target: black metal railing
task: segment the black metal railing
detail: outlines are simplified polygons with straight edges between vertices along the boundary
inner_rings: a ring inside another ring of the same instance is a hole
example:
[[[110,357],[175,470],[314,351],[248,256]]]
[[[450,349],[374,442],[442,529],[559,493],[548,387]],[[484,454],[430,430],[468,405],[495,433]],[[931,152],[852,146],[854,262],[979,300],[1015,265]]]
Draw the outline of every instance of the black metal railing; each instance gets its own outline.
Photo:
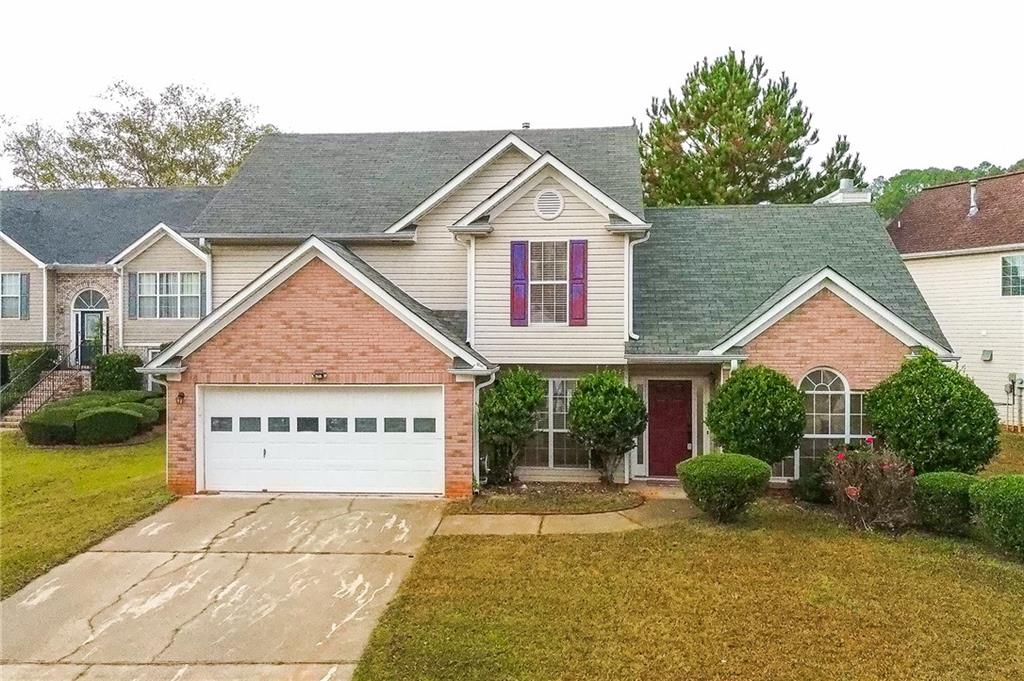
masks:
[[[96,356],[103,354],[106,349],[100,340],[82,342],[72,346],[51,344],[45,347],[56,349],[56,352],[46,352],[14,376],[0,391],[0,405],[3,415],[15,414],[20,420],[52,400],[66,388],[81,380],[80,371],[91,368]]]

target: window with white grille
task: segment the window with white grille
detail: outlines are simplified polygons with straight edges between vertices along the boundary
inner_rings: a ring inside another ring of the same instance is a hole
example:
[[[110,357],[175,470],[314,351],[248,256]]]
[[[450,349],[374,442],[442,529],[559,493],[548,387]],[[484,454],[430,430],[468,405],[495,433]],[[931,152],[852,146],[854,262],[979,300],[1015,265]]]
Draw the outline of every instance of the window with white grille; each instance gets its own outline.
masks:
[[[561,193],[553,189],[549,189],[540,192],[535,199],[535,212],[543,219],[548,220],[552,220],[558,217],[562,212],[564,208],[564,200]]]
[[[568,242],[563,241],[530,242],[530,260],[529,265],[530,287],[530,324],[557,323],[567,323],[568,317]]]

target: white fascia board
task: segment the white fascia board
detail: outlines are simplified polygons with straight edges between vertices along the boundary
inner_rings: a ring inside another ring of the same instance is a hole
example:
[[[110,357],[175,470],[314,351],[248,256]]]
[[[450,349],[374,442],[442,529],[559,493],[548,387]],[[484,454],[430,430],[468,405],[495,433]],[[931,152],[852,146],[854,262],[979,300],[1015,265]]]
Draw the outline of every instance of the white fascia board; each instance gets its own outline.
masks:
[[[385,233],[392,233],[397,232],[407,227],[424,214],[437,205],[466,181],[498,156],[513,146],[533,161],[541,156],[540,152],[525,142],[513,133],[510,133],[494,145],[399,220],[387,229]]]
[[[33,262],[36,266],[41,268],[46,267],[46,264],[32,254],[26,249],[19,244],[12,238],[4,232],[0,231],[0,239],[26,258]]]
[[[318,237],[313,236],[275,264],[185,333],[180,338],[145,365],[144,369],[152,372],[175,357],[188,355],[260,300],[303,266],[316,257],[320,257],[343,276],[449,356],[462,358],[474,368],[486,369],[476,358],[454,343],[404,306],[386,291],[360,273]],[[173,373],[175,369],[167,369],[166,373]]]
[[[507,201],[546,168],[552,168],[581,190],[606,210],[619,216],[631,225],[642,226],[649,224],[635,215],[549,152],[544,153],[522,172],[454,224],[456,227],[467,226],[484,215],[488,215],[492,219],[509,205]]]
[[[765,331],[820,291],[827,289],[907,346],[923,346],[942,356],[948,355],[948,350],[916,329],[833,269],[826,267],[791,293],[711,350],[712,355],[724,355],[731,347],[742,346]]]
[[[167,236],[198,258],[205,262],[210,258],[208,254],[189,242],[179,234],[163,223],[159,223],[107,262],[107,264],[126,264],[143,252],[162,237]]]
[[[1002,245],[970,248],[952,250],[909,253],[901,254],[902,260],[910,260],[949,257],[961,256],[1024,250],[1024,243]]]

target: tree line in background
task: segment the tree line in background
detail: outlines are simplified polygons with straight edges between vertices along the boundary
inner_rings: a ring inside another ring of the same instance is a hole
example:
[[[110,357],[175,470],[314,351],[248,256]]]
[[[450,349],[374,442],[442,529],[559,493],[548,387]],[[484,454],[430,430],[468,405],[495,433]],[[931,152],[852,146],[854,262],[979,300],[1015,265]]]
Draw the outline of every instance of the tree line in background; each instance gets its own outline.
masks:
[[[697,63],[687,75],[677,94],[670,90],[666,98],[653,98],[639,135],[645,201],[652,206],[810,202],[836,189],[841,177],[851,177],[858,186],[865,186],[865,167],[845,136],[840,134],[816,169],[808,153],[820,141],[808,107],[798,98],[797,87],[784,72],[777,78],[770,78],[762,58],[730,50],[724,55]],[[118,81],[99,97],[105,104],[79,113],[61,127],[47,127],[35,121],[19,128],[0,118],[6,129],[0,149],[12,164],[14,175],[25,189],[112,187],[220,185],[228,179],[262,135],[277,131],[275,126],[257,122],[257,108],[235,97],[219,99],[202,90],[174,83],[154,98],[135,86]],[[893,218],[913,195],[923,187],[1024,168],[1024,158],[1006,169],[986,162],[974,167],[906,169],[889,178],[878,177],[870,184],[881,216]]]

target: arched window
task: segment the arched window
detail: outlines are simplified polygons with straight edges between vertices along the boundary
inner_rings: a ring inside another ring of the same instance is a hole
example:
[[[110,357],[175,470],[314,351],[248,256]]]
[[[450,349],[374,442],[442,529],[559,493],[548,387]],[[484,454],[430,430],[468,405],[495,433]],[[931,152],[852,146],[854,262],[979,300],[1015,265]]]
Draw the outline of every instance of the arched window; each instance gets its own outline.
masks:
[[[863,393],[851,391],[845,378],[839,373],[827,368],[818,368],[809,372],[800,382],[799,389],[804,393],[805,411],[805,432],[798,451],[773,467],[774,477],[792,479],[800,477],[801,469],[808,470],[817,458],[830,448],[843,443],[859,443],[868,433],[863,407]]]
[[[108,310],[108,303],[105,297],[99,291],[88,289],[81,292],[74,300],[73,305],[73,310]]]

